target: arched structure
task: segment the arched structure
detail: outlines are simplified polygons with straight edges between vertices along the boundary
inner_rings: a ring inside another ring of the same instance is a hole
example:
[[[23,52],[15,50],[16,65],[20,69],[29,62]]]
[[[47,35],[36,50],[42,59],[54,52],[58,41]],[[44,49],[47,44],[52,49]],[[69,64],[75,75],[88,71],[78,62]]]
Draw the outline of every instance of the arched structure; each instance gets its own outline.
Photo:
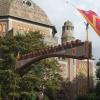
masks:
[[[52,47],[45,49],[35,52],[33,52],[23,55],[17,60],[16,65],[16,70],[20,70],[24,68],[29,66],[31,64],[37,61],[48,58],[53,57],[64,57],[78,59],[86,59],[91,57],[91,43],[86,41],[84,42],[79,41],[81,40],[77,40],[75,41],[67,42],[61,45],[55,46],[56,47]]]

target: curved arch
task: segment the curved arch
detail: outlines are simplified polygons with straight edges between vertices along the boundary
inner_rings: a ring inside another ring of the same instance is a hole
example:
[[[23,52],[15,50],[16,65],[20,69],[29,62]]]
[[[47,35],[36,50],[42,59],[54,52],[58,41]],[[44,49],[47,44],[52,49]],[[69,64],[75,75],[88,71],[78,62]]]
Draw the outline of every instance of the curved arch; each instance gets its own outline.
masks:
[[[48,58],[57,57],[64,57],[68,58],[81,59],[85,59],[86,57],[84,55],[80,56],[77,57],[73,55],[59,54],[46,54],[48,55],[39,56],[34,58],[30,58],[30,60],[28,62],[26,61],[27,62],[22,64],[24,65],[18,66],[16,64],[16,70],[21,70],[31,65],[32,63],[37,62],[44,59]],[[18,64],[18,61],[17,64],[20,65],[19,63],[21,62],[20,60]],[[24,59],[23,61],[25,61]]]
[[[91,51],[92,47],[91,46],[91,42],[89,42],[85,41],[87,42],[82,42],[82,43],[75,47],[75,46],[68,48],[58,49],[60,50],[55,51],[53,47],[52,50],[52,52],[47,52],[47,50],[43,53],[39,53],[38,55],[34,56],[34,54],[30,54],[30,53],[27,55],[22,57],[25,57],[20,59],[16,62],[16,70],[22,70],[22,69],[27,67],[33,63],[39,61],[43,59],[54,57],[63,57],[77,59],[84,59],[91,58]]]

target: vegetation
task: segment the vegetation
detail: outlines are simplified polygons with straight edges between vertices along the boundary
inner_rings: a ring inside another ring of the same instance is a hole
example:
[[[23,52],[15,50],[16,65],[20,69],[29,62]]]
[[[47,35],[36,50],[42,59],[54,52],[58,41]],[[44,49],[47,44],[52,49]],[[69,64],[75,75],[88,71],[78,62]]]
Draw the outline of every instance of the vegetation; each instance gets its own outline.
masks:
[[[99,61],[97,63],[97,68],[98,66],[96,73],[97,78],[97,82],[96,89],[95,88],[96,95],[98,98],[98,100],[100,99],[100,58]]]
[[[49,98],[48,93],[52,93],[52,91],[56,92],[59,89],[60,85],[62,79],[58,73],[59,71],[59,67],[58,62],[54,59],[49,59],[43,60],[39,62],[35,63],[31,65],[30,69],[26,69],[22,71],[20,72],[22,73],[17,73],[15,69],[16,58],[18,54],[22,55],[23,54],[43,48],[47,47],[46,46],[43,42],[43,38],[42,35],[39,34],[39,32],[30,32],[29,34],[21,35],[22,34],[18,34],[15,36],[11,36],[13,35],[9,34],[2,38],[0,38],[0,48],[3,55],[2,56],[4,60],[1,60],[0,63],[0,96],[1,100],[2,98],[4,99],[8,98],[8,100],[23,99],[25,98],[25,100],[35,100],[37,97],[38,93],[42,91],[43,94],[43,92],[45,93],[44,100],[49,100]]]

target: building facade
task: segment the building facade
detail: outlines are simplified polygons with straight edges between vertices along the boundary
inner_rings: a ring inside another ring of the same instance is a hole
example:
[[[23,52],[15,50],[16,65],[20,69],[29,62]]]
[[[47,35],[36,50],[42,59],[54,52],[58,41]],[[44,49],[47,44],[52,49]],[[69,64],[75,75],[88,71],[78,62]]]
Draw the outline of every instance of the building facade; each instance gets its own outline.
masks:
[[[76,72],[75,65],[76,67],[75,62],[76,64],[75,59],[69,58],[61,58],[60,57],[59,62],[62,68],[63,65],[63,68],[61,69],[67,69],[63,71],[65,72],[62,72],[61,74],[64,79],[64,80],[68,80],[71,81],[75,78]],[[62,31],[61,44],[65,43],[66,42],[74,41],[75,40],[74,33],[74,27],[71,21],[67,20],[69,21],[66,21],[62,27]],[[65,74],[64,73],[66,73],[66,77]]]
[[[34,31],[39,31],[44,37],[44,42],[50,44],[50,45],[54,43],[51,42],[54,41],[53,38],[56,32],[56,28],[52,25],[48,17],[44,11],[31,0],[0,0],[0,35],[1,37],[6,35],[8,32],[13,31],[13,35],[17,35],[15,34],[20,33],[22,34],[27,33],[31,31],[36,32]]]
[[[59,58],[59,62],[61,67],[61,74],[64,79],[64,80],[71,81],[74,85],[75,88],[76,86],[76,92],[79,94],[85,94],[88,90],[88,69],[87,60],[78,60],[70,58],[61,58],[60,60]],[[67,20],[69,21],[66,21],[62,27],[62,44],[66,42],[69,42],[75,40],[74,33],[74,27],[71,21]],[[89,74],[90,88],[93,88],[93,78],[95,75],[94,76],[95,70],[94,72],[95,68],[94,60],[90,59],[92,60],[89,60]]]
[[[1,37],[4,36],[10,32],[12,32],[14,36],[15,35],[18,33],[25,34],[23,33],[27,33],[31,31],[36,32],[34,31],[39,31],[44,37],[44,42],[48,45],[56,45],[57,43],[57,38],[54,37],[55,33],[57,32],[55,27],[51,23],[48,17],[42,9],[31,0],[0,0],[0,35]],[[83,92],[81,93],[85,92],[78,89],[84,88],[83,87],[82,82],[82,78],[79,78],[80,75],[82,75],[85,77],[87,77],[87,65],[86,60],[81,60],[81,61],[70,58],[62,58],[58,60],[61,66],[61,74],[64,79],[64,80],[68,80],[71,81],[77,80],[77,85],[78,91],[79,93]],[[74,33],[74,28],[73,24],[69,21],[66,21],[63,26],[62,29],[62,36],[61,38],[62,44],[67,41],[70,41],[75,40]],[[90,63],[90,76],[93,76],[94,65],[94,61],[92,60],[88,63]],[[88,82],[84,81],[85,82],[84,86],[85,89],[87,85],[86,83]],[[79,81],[76,79],[80,79],[80,81]],[[81,87],[80,85],[81,83]]]

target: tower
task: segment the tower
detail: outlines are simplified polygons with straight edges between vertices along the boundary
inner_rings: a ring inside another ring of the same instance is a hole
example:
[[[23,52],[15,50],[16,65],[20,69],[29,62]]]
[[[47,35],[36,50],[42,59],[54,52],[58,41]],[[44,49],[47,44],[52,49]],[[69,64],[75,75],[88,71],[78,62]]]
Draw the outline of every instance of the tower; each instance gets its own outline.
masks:
[[[72,81],[74,78],[76,73],[75,70],[76,72],[75,65],[75,60],[71,58],[61,58],[63,59],[59,59],[61,60],[59,61],[62,68],[63,66],[62,70],[63,68],[62,75],[64,78],[70,80],[68,81]],[[74,27],[71,21],[67,20],[62,27],[62,33],[61,42],[62,44],[66,42],[67,40],[68,42],[74,40],[75,39],[74,36]]]
[[[65,22],[62,28],[62,36],[61,40],[62,38],[62,43],[67,42],[65,41],[70,41],[75,39],[74,36],[74,27],[71,21],[69,21],[69,20]]]

